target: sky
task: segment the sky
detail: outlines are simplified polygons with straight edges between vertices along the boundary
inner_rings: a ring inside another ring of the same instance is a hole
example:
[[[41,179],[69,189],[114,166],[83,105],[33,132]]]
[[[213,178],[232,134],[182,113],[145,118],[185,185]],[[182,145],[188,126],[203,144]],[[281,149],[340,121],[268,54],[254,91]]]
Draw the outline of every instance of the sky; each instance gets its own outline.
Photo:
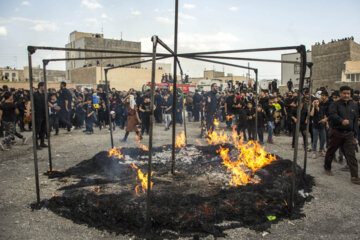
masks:
[[[304,44],[308,50],[315,42],[328,41],[354,36],[356,42],[360,43],[360,19],[359,14],[360,0],[291,0],[246,0],[179,0],[179,22],[178,53],[205,51],[290,46]],[[74,31],[98,33],[103,33],[105,38],[120,39],[131,41],[142,41],[142,51],[151,51],[151,36],[156,35],[173,48],[175,0],[61,0],[14,0],[10,1],[0,0],[0,67],[10,66],[20,69],[28,65],[26,49],[28,45],[63,47],[69,42],[69,34]],[[202,77],[204,69],[211,70],[223,71],[237,75],[243,75],[248,71],[221,65],[203,63],[191,60],[181,59],[182,69],[192,77]],[[281,64],[251,62],[249,66],[259,68],[259,79],[281,78]],[[227,55],[232,56],[276,59],[280,59],[282,53],[289,53],[294,51],[278,51],[276,52],[237,54]],[[39,65],[44,58],[65,57],[64,52],[48,51],[37,51],[33,56],[34,66]],[[48,68],[65,70],[65,62],[49,63]],[[246,61],[227,61],[234,64],[249,65]],[[172,62],[172,60],[164,60],[161,62]]]

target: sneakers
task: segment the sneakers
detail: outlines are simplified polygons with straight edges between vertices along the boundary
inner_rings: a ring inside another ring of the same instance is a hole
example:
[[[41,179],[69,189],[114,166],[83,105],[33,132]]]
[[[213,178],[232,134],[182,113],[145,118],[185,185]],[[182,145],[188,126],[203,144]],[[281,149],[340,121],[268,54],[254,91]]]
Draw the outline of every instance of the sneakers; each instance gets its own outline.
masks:
[[[5,144],[2,140],[0,143],[0,147],[2,150],[3,151],[9,150],[5,145]]]
[[[353,177],[352,176],[351,181],[353,184],[357,184],[360,185],[360,178],[358,177]]]
[[[273,144],[274,143],[273,139],[269,139],[268,138],[267,143]]]
[[[73,125],[68,132],[69,133],[71,133],[75,128]]]
[[[333,174],[331,170],[326,170],[325,168],[324,173],[329,176],[333,176]]]

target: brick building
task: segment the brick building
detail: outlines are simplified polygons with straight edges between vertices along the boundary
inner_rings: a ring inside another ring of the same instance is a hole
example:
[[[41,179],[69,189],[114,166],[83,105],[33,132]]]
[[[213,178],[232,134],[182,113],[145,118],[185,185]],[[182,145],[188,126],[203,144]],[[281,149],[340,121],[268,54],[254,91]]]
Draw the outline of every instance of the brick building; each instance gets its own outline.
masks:
[[[329,89],[338,89],[342,85],[348,85],[353,88],[360,89],[360,82],[354,81],[342,81],[343,72],[345,72],[346,62],[360,60],[360,45],[353,40],[340,40],[342,41],[331,42],[326,44],[318,45],[313,45],[312,49],[313,73],[312,77],[314,89],[315,88],[323,86],[328,86]]]

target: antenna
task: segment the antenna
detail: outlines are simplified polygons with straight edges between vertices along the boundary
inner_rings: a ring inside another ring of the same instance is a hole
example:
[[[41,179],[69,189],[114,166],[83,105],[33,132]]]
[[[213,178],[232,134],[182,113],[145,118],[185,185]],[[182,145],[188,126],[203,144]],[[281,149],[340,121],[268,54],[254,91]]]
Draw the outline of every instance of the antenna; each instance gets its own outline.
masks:
[[[103,30],[103,21],[101,24],[101,33],[103,34],[104,33]]]
[[[121,31],[121,36],[120,40],[124,40],[122,38],[122,33]]]

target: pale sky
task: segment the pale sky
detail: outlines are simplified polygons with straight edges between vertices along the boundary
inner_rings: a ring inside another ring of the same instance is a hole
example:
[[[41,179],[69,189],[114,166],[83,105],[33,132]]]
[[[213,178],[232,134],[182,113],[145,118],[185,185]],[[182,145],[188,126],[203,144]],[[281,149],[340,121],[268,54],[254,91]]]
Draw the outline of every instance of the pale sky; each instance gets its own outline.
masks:
[[[359,14],[360,0],[295,0],[291,1],[285,0],[216,0],[179,0],[179,40],[178,53],[214,50],[221,50],[289,46],[304,44],[308,50],[316,42],[327,41],[347,37],[354,36],[356,42],[360,43],[360,19]],[[151,35],[157,35],[169,46],[173,47],[174,19],[174,0],[168,0],[57,0],[40,0],[10,1],[0,0],[0,67],[9,66],[21,69],[28,64],[26,48],[29,45],[42,45],[58,47],[64,47],[69,40],[69,34],[75,30],[85,32],[99,33],[103,32],[106,38],[120,39],[121,31],[124,40],[135,41],[142,41],[142,51],[151,51]],[[202,76],[204,68],[208,69],[223,70],[223,66],[196,62],[182,59],[183,71],[193,77]],[[259,68],[259,78],[280,78],[281,72],[280,64],[259,63],[253,62],[250,66]],[[43,58],[65,57],[63,52],[39,51],[33,55],[34,65],[39,65]],[[252,53],[230,56],[239,56],[280,59],[282,51],[271,53]],[[224,66],[225,72],[243,75],[246,71]],[[65,63],[50,63],[49,69],[65,69]],[[236,61],[231,63],[247,65],[247,62]]]

